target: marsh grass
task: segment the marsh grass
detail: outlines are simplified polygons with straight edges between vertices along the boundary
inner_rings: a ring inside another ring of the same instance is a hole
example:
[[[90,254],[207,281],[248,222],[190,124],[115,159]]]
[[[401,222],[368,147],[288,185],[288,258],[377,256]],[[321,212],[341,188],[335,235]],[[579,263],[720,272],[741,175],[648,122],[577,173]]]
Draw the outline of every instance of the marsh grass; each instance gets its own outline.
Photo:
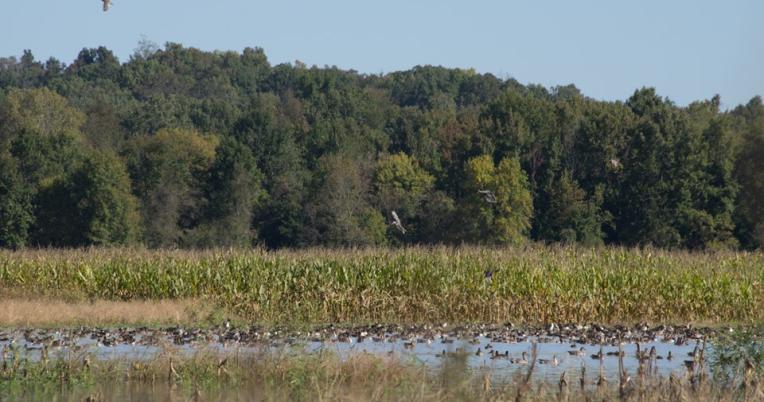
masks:
[[[338,250],[321,249],[267,252],[263,250],[159,251],[132,249],[0,251],[0,287],[32,298],[45,296],[81,300],[130,300],[197,299],[224,307],[250,321],[271,323],[384,321],[389,322],[503,322],[509,320],[527,323],[551,322],[603,322],[654,321],[755,322],[764,318],[762,282],[764,278],[764,256],[760,253],[690,253],[643,249],[528,246],[524,248],[429,248]],[[485,280],[484,271],[495,270],[491,282]]]
[[[582,386],[572,370],[555,383],[530,380],[535,366],[531,364],[509,376],[500,376],[490,371],[469,371],[465,363],[466,356],[457,354],[446,356],[439,367],[431,368],[398,360],[361,353],[342,359],[331,353],[230,355],[224,356],[202,351],[191,357],[181,357],[171,349],[151,360],[137,361],[98,361],[89,359],[88,355],[73,355],[57,360],[34,362],[9,359],[0,372],[0,400],[29,401],[75,401],[158,400],[165,401],[188,400],[196,401],[307,400],[383,401],[402,400],[433,401],[504,400],[527,401],[557,400],[562,401],[620,400],[651,401],[718,401],[760,400],[764,397],[758,375],[754,373],[743,373],[725,381],[715,381],[713,377],[700,377],[679,374],[668,377],[635,374],[622,384],[617,381],[602,382],[589,375]]]

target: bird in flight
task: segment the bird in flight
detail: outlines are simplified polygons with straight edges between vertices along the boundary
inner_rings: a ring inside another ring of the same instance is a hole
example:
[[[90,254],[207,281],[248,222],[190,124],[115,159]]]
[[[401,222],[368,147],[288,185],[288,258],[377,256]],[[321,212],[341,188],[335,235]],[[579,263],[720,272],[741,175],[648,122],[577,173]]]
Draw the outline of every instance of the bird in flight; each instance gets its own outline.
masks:
[[[400,219],[395,211],[391,211],[392,220],[391,225],[392,225],[399,230],[402,234],[406,234],[406,230],[403,226]]]
[[[478,190],[478,194],[479,193],[484,196],[485,201],[492,204],[497,202],[497,199],[493,192],[489,190]]]
[[[111,0],[102,0],[103,4],[103,10],[104,12],[108,11],[112,3]]]

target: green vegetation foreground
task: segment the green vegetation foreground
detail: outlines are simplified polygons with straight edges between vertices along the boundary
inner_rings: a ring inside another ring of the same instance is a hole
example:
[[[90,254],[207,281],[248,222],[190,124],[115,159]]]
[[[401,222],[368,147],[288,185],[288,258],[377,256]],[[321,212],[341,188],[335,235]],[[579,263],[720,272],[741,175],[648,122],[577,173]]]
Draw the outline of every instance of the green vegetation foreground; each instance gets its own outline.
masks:
[[[489,322],[592,322],[659,321],[752,322],[764,319],[762,280],[764,276],[764,254],[728,252],[709,254],[614,248],[539,247],[518,248],[434,248],[335,250],[322,249],[268,252],[262,250],[154,251],[127,249],[0,251],[0,290],[30,298],[41,297],[100,300],[173,299],[200,298],[214,302],[248,320],[276,324],[379,321],[398,322],[478,321]],[[486,271],[494,271],[491,279],[486,278]]]

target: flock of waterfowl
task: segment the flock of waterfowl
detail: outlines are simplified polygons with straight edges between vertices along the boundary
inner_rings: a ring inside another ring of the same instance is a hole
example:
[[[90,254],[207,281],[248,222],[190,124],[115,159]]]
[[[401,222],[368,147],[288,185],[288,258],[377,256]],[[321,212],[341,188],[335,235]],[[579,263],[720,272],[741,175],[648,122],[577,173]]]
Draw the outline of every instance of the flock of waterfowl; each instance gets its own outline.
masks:
[[[670,351],[666,354],[657,353],[656,344],[679,346],[694,344],[695,348],[689,355],[688,365],[697,360],[705,347],[705,339],[715,331],[709,328],[696,328],[689,325],[675,326],[666,325],[652,326],[640,324],[631,327],[571,324],[551,324],[541,327],[516,327],[510,323],[503,325],[403,325],[379,324],[351,327],[328,325],[305,331],[270,329],[255,326],[236,328],[227,321],[221,325],[209,328],[168,327],[164,328],[129,328],[23,329],[6,332],[0,331],[0,346],[5,350],[16,346],[29,351],[68,348],[75,350],[88,346],[107,348],[122,346],[154,346],[171,345],[193,347],[216,345],[220,347],[253,347],[262,346],[275,347],[305,344],[351,344],[357,347],[376,344],[394,346],[387,351],[393,354],[396,346],[404,351],[426,346],[440,356],[446,355],[450,345],[457,341],[461,344],[454,353],[466,353],[492,360],[503,360],[512,364],[527,364],[529,360],[528,352],[524,351],[517,357],[511,355],[507,345],[524,343],[530,345],[557,344],[555,351],[568,344],[567,358],[604,360],[610,357],[625,357],[624,345],[636,345],[635,359],[642,361],[672,360],[678,358]],[[540,358],[535,363],[556,366],[560,361],[559,351],[549,358]],[[642,344],[654,344],[648,349],[641,348]]]
[[[510,323],[503,325],[483,325],[479,324],[457,325],[415,325],[373,324],[364,326],[346,327],[331,325],[321,326],[309,331],[288,330],[277,328],[268,330],[258,326],[235,328],[227,321],[221,325],[208,328],[185,328],[177,326],[161,328],[138,327],[134,328],[89,328],[83,327],[71,329],[21,329],[10,332],[0,330],[0,344],[20,337],[29,344],[42,345],[50,342],[64,344],[78,338],[88,338],[97,340],[104,346],[135,343],[139,335],[143,343],[157,342],[160,338],[170,339],[177,345],[201,341],[208,342],[255,344],[266,342],[275,344],[308,340],[316,342],[363,342],[367,340],[375,342],[439,342],[445,344],[451,343],[455,340],[473,340],[480,337],[487,338],[496,343],[514,343],[523,342],[533,338],[539,343],[555,342],[588,345],[616,346],[620,343],[634,343],[660,342],[674,344],[678,346],[705,338],[714,333],[715,329],[704,327],[660,325],[651,327],[646,324],[640,324],[630,327],[620,325],[606,326],[595,324],[550,324],[543,327],[516,327]],[[640,351],[647,357],[651,351]]]

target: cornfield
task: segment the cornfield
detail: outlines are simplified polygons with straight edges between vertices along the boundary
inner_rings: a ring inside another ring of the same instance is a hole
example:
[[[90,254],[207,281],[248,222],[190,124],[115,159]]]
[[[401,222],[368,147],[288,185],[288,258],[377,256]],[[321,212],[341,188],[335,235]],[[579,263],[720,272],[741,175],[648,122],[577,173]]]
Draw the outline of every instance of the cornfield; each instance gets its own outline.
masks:
[[[493,248],[321,249],[270,252],[263,250],[158,251],[138,249],[36,250],[0,251],[0,291],[32,297],[63,297],[69,299],[111,300],[147,300],[197,298],[214,302],[250,320],[269,323],[386,321],[391,322],[592,322],[661,321],[750,322],[764,319],[762,283],[764,276],[764,255],[757,253],[691,253],[643,249],[528,246],[524,248]]]

